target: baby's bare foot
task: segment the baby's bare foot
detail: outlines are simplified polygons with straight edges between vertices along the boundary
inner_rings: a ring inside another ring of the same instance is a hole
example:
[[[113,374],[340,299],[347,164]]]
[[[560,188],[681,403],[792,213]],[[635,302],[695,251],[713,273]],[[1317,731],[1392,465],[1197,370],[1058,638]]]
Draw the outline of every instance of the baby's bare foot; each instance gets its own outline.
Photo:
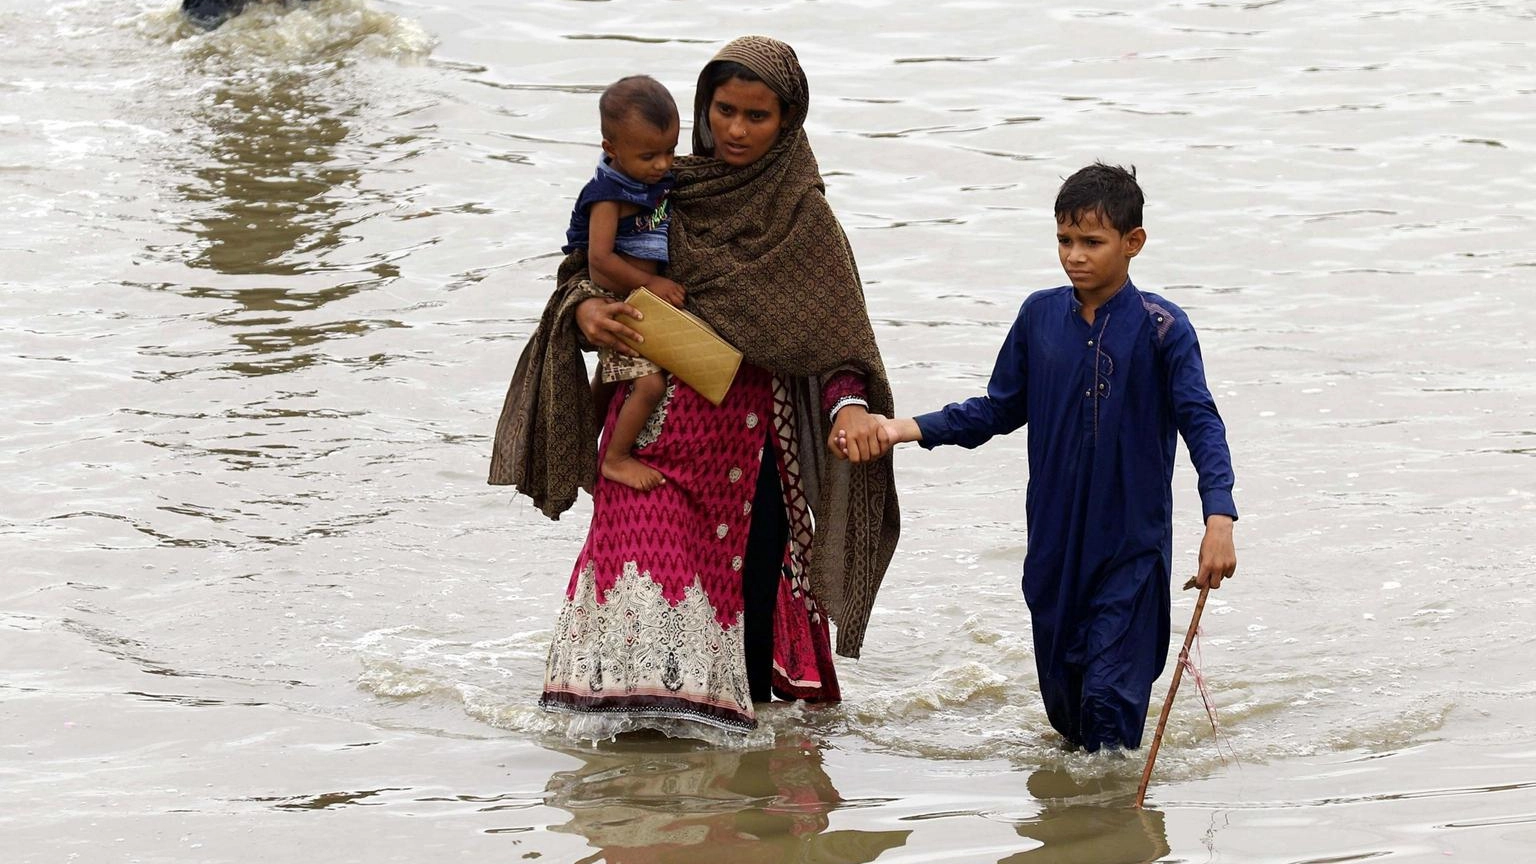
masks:
[[[659,472],[629,455],[616,457],[605,457],[601,466],[602,475],[608,480],[625,485],[638,491],[647,492],[665,483],[665,477]]]

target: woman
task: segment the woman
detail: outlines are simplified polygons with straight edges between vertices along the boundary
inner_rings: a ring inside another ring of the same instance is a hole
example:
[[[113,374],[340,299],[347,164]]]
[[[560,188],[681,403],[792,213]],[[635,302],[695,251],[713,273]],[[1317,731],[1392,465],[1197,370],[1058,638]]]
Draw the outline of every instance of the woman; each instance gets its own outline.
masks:
[[[675,379],[637,443],[636,454],[666,477],[666,484],[645,493],[596,477],[596,418],[588,399],[581,343],[630,351],[617,337],[639,338],[614,316],[636,312],[591,288],[579,251],[561,264],[558,287],[517,367],[498,428],[489,482],[514,485],[554,519],[574,501],[578,486],[594,493],[593,521],[573,574],[550,653],[541,706],[573,714],[568,735],[596,740],[638,727],[719,741],[756,727],[754,704],[778,695],[828,703],[839,700],[827,619],[838,624],[837,653],[857,657],[876,590],[895,547],[899,523],[890,459],[856,465],[826,455],[882,452],[872,412],[889,415],[892,400],[847,239],[825,200],[820,175],[803,128],[810,90],[792,48],[765,37],[746,37],[729,43],[701,72],[695,100],[694,155],[677,160],[668,275],[687,289],[689,307],[744,353],[745,361],[726,397],[717,407]],[[604,436],[611,432],[620,395],[607,411]]]

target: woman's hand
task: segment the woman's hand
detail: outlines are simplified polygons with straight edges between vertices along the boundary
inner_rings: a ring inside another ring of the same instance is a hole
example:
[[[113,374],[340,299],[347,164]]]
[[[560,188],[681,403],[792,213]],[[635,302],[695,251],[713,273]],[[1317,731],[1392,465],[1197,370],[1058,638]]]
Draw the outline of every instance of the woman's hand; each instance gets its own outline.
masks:
[[[850,404],[844,406],[835,416],[827,445],[836,457],[857,463],[875,460],[883,456],[888,448],[880,439],[882,415],[871,415],[863,405]]]
[[[579,303],[575,312],[576,323],[582,334],[590,344],[599,348],[610,348],[621,354],[632,357],[639,356],[638,352],[619,338],[638,344],[644,341],[641,335],[615,318],[621,314],[637,319],[643,319],[643,313],[626,303],[594,296]]]

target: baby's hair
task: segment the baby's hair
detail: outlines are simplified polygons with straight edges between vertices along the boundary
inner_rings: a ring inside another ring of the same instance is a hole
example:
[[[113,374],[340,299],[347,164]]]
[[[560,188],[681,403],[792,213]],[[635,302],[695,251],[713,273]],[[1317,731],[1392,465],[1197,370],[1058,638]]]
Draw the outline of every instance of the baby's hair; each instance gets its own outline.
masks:
[[[644,120],[659,130],[667,130],[679,120],[679,113],[672,95],[665,87],[653,78],[644,74],[622,78],[606,88],[599,101],[602,134],[605,139],[615,140],[617,132],[616,127],[632,114],[637,114]]]
[[[1099,161],[1074,173],[1063,182],[1055,202],[1054,212],[1057,222],[1077,225],[1084,215],[1097,212],[1105,222],[1122,234],[1142,226],[1144,196],[1137,182],[1134,165],[1128,169]]]

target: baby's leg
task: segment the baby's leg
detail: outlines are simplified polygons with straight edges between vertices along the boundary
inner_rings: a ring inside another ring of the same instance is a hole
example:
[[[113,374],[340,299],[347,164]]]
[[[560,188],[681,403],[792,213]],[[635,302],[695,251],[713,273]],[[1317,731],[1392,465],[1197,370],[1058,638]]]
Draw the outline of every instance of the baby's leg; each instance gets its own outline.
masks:
[[[594,374],[591,386],[593,397],[595,427],[600,430],[605,422],[610,403],[615,389],[615,385],[603,381],[602,369],[600,367]]]
[[[635,442],[645,423],[665,392],[665,381],[662,373],[652,373],[632,381],[632,388],[620,409],[601,464],[601,471],[605,478],[641,491],[649,491],[664,483],[665,479],[659,472],[635,458],[631,453]]]

